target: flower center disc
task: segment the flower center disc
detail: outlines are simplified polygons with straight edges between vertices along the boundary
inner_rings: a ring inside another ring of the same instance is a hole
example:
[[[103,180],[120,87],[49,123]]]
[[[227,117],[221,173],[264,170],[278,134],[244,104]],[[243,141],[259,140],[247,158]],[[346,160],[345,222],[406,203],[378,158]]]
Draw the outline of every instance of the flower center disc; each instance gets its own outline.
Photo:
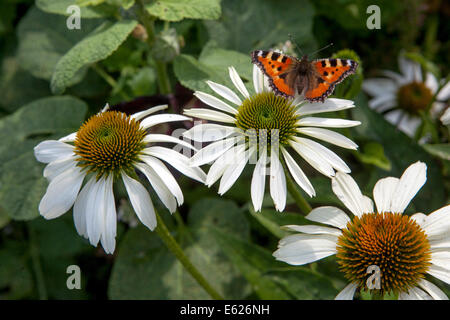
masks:
[[[415,286],[424,275],[430,265],[431,257],[430,246],[425,233],[416,222],[408,216],[400,214],[386,212],[365,214],[360,217],[355,217],[347,226],[342,235],[338,238],[337,253],[336,257],[341,270],[345,273],[346,278],[360,287],[366,289],[372,289],[365,283],[373,273],[368,271],[369,266],[379,266],[381,287],[379,292],[383,294],[391,292],[397,293],[406,291]]]
[[[278,135],[279,141],[282,145],[287,145],[289,138],[295,134],[295,124],[297,120],[295,113],[295,108],[290,101],[282,97],[276,96],[270,92],[264,92],[253,96],[245,100],[239,108],[236,117],[236,126],[246,132],[250,138],[261,139],[266,139],[270,145],[272,133]]]
[[[402,86],[399,89],[397,95],[398,106],[409,113],[417,115],[421,111],[426,109],[431,101],[433,96],[433,94],[429,88],[423,83],[413,82]]]
[[[142,141],[147,132],[141,128],[138,122],[122,113],[113,111],[109,111],[95,115],[88,119],[81,127],[77,133],[76,139],[74,143],[75,147],[74,151],[80,157],[77,159],[79,167],[87,167],[89,171],[93,171],[99,176],[113,172],[117,174],[122,170],[130,170],[139,153],[145,145]]]

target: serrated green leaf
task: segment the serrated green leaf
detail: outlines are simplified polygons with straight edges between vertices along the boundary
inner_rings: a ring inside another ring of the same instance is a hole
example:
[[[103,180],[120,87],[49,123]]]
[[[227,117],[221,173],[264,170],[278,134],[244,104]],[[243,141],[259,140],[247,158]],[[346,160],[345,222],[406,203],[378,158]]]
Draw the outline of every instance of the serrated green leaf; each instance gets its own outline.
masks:
[[[433,155],[445,160],[450,160],[450,144],[427,144],[423,145],[423,147],[426,151]]]
[[[113,299],[210,299],[209,295],[205,292],[160,241],[156,234],[143,227],[139,226],[126,234],[118,250],[118,255],[112,273],[109,285],[109,297]],[[233,202],[219,199],[202,199],[194,204],[189,213],[187,224],[189,234],[183,233],[177,239],[181,243],[187,256],[216,290],[226,297],[234,299],[243,299],[249,292],[249,287],[236,268],[223,254],[222,248],[215,240],[214,233],[216,229],[234,235],[238,238],[249,239],[249,226],[244,214]]]
[[[153,15],[162,20],[171,21],[179,21],[185,18],[196,19],[205,19],[210,20],[219,18],[221,14],[220,0],[160,0],[156,1],[152,1],[150,4],[146,5],[146,9]]]
[[[72,79],[81,68],[104,59],[113,53],[126,39],[136,25],[138,21],[130,20],[122,20],[115,23],[105,22],[71,49],[58,61],[51,79],[51,90],[56,94],[62,93],[70,83]]]
[[[43,165],[37,162],[34,156],[33,148],[43,139],[57,139],[74,131],[81,125],[88,106],[82,101],[69,96],[60,96],[40,99],[26,105],[11,115],[0,119],[0,138],[3,142],[0,147],[0,206],[15,220],[29,220],[38,216],[38,205],[47,187],[47,182],[42,175]]]

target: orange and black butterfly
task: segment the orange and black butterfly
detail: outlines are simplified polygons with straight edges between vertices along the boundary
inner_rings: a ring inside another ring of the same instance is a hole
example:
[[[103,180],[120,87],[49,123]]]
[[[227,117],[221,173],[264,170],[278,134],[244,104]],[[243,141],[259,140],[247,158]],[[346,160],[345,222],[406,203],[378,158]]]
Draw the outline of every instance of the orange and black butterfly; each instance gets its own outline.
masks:
[[[333,92],[335,85],[341,82],[350,74],[355,73],[358,63],[352,60],[346,59],[322,59],[309,61],[305,54],[300,60],[294,57],[288,56],[278,52],[257,50],[251,53],[252,60],[269,79],[269,83],[275,94],[287,97],[293,97],[295,93],[304,94],[305,98],[312,102],[320,101],[323,102]]]

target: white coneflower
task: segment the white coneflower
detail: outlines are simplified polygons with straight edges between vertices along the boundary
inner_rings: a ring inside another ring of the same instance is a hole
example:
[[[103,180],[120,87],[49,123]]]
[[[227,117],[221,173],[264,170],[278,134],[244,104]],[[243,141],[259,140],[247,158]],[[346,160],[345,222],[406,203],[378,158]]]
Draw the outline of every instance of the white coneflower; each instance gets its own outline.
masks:
[[[36,160],[47,164],[43,174],[50,182],[46,192],[39,205],[40,214],[47,219],[57,218],[74,206],[73,211],[75,226],[79,234],[89,239],[90,243],[95,246],[100,241],[106,253],[113,253],[115,248],[116,225],[117,221],[113,185],[119,178],[123,181],[133,208],[141,222],[152,231],[156,226],[156,218],[154,208],[148,192],[141,183],[134,178],[136,169],[143,173],[164,205],[173,213],[183,202],[183,194],[176,180],[161,160],[165,161],[184,174],[203,183],[206,177],[202,170],[189,165],[189,158],[169,148],[153,145],[158,142],[173,143],[192,148],[189,144],[168,135],[147,133],[147,129],[155,125],[168,122],[191,120],[183,115],[160,114],[146,117],[153,113],[167,108],[167,106],[157,106],[145,111],[129,116],[121,112],[104,110],[88,119],[78,131],[58,140],[43,141],[34,148]],[[81,188],[85,177],[88,182]]]
[[[344,161],[332,151],[310,138],[321,140],[348,149],[356,149],[357,145],[343,135],[325,128],[345,128],[359,125],[360,121],[314,117],[309,115],[352,108],[354,104],[351,100],[335,99],[328,99],[323,103],[310,103],[299,96],[294,99],[288,99],[274,94],[268,85],[267,79],[255,65],[253,71],[254,95],[250,95],[236,71],[233,67],[229,68],[229,75],[238,92],[243,96],[243,100],[233,91],[227,87],[211,81],[206,81],[210,88],[227,102],[207,93],[196,91],[195,96],[216,110],[200,108],[188,109],[183,112],[190,116],[220,123],[197,124],[183,135],[197,142],[213,142],[196,153],[191,160],[192,166],[198,166],[213,162],[206,179],[206,184],[210,186],[220,179],[219,194],[223,194],[232,187],[249,161],[256,163],[251,183],[251,198],[256,212],[261,209],[264,195],[266,171],[270,177],[270,194],[278,211],[283,211],[286,203],[286,179],[283,167],[283,162],[298,185],[310,196],[316,195],[314,188],[292,155],[292,151],[298,154],[317,170],[328,177],[334,176],[336,170],[351,172]]]
[[[381,179],[375,185],[373,192],[376,210],[371,199],[363,195],[355,181],[347,174],[338,172],[332,180],[332,189],[339,199],[354,215],[353,220],[341,209],[334,207],[320,207],[311,211],[306,218],[313,221],[329,225],[330,227],[315,225],[291,225],[286,227],[302,234],[293,234],[280,240],[278,249],[273,254],[277,259],[293,265],[304,265],[335,254],[340,269],[350,282],[338,295],[335,299],[352,299],[357,289],[368,289],[378,294],[391,293],[398,294],[398,299],[447,299],[446,295],[436,286],[425,279],[426,273],[450,284],[450,204],[427,215],[420,213],[410,216],[402,214],[412,199],[426,181],[426,165],[418,161],[406,169],[400,179],[392,177]],[[371,266],[379,267],[380,287],[374,288],[367,285]]]
[[[373,97],[369,102],[369,106],[379,112],[384,114],[386,119],[412,138],[421,123],[420,112],[425,111],[431,102],[439,87],[438,81],[432,73],[428,72],[423,76],[420,65],[417,63],[399,56],[399,66],[401,74],[387,70],[381,72],[387,78],[378,78],[368,79],[363,82],[363,90]],[[436,94],[436,100],[431,107],[430,112],[433,117],[437,118],[447,103],[444,102],[450,98],[450,83],[448,83]]]

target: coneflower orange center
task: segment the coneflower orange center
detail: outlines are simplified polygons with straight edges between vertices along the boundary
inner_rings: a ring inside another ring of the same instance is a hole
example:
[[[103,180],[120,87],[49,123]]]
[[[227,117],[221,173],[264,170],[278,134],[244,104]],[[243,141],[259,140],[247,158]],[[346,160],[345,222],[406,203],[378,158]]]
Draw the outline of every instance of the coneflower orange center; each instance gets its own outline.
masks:
[[[146,132],[142,129],[137,121],[123,113],[114,111],[109,111],[95,115],[88,119],[78,130],[74,144],[75,147],[74,152],[79,156],[77,159],[79,166],[87,168],[89,172],[94,172],[99,177],[105,174],[113,173],[117,174],[122,170],[128,171],[132,169],[133,162],[137,160],[138,155],[145,145],[143,142]]]
[[[431,257],[430,246],[425,233],[417,223],[408,216],[396,213],[385,212],[365,214],[352,220],[343,231],[337,242],[337,260],[341,270],[345,273],[345,277],[363,289],[374,289],[366,286],[367,279],[372,275],[368,271],[370,266],[379,267],[381,284],[379,294],[404,292],[417,285],[418,281],[423,278],[430,265]]]
[[[420,111],[425,111],[432,99],[433,95],[431,91],[424,83],[418,82],[413,82],[402,86],[398,89],[397,96],[398,107],[399,107],[409,113],[412,114],[418,115]]]

